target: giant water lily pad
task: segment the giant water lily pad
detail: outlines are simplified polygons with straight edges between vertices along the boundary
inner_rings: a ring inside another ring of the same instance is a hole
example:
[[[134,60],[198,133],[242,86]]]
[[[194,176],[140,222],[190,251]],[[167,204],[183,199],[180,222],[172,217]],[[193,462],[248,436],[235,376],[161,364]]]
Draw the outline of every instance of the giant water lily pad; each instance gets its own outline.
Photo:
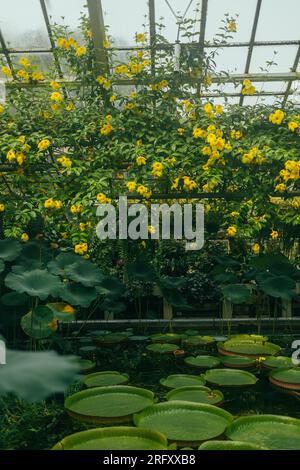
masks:
[[[92,429],[68,436],[54,446],[53,450],[136,450],[164,450],[168,449],[168,443],[166,437],[156,431],[132,427],[107,427],[109,428]]]
[[[174,375],[170,375],[166,378],[164,378],[160,379],[160,384],[165,387],[169,389],[173,389],[181,387],[190,386],[200,386],[205,384],[205,380],[202,376],[183,374],[172,374]]]
[[[300,367],[295,367],[293,368],[289,368],[279,369],[273,370],[270,374],[269,379],[272,384],[278,387],[285,389],[296,390],[300,390]]]
[[[185,339],[183,339],[183,346],[188,347],[194,347],[210,345],[214,343],[215,341],[214,337],[208,336],[192,335]]]
[[[268,369],[286,368],[295,366],[294,365],[292,360],[290,357],[282,356],[272,356],[265,358],[266,359],[262,362],[263,368]]]
[[[219,386],[226,387],[239,387],[255,385],[258,380],[256,376],[247,371],[227,368],[223,369],[211,369],[205,373],[205,379],[208,383]]]
[[[241,341],[233,339],[232,340],[228,340],[223,343],[218,343],[218,350],[220,354],[225,355],[242,355],[252,357],[258,357],[262,356],[275,355],[279,353],[281,349],[278,345],[268,342],[256,342],[249,340]]]
[[[146,346],[146,348],[147,350],[153,353],[160,354],[170,354],[174,352],[178,348],[175,344],[165,343],[156,343]]]
[[[84,384],[89,388],[94,387],[101,387],[106,386],[119,385],[127,383],[129,378],[127,374],[121,374],[116,371],[103,371],[87,375],[83,379]]]
[[[196,368],[204,369],[208,369],[212,368],[217,367],[219,366],[221,362],[219,358],[213,356],[205,355],[199,355],[195,357],[191,356],[184,359],[184,362],[189,365]]]
[[[284,416],[270,415],[255,415],[253,416],[241,417],[229,425],[226,432],[227,437],[234,441],[243,441],[262,446],[268,449],[275,450],[300,450],[300,420]]]
[[[35,270],[23,272],[18,274],[12,272],[7,275],[5,279],[5,285],[9,288],[20,293],[25,293],[33,297],[38,297],[42,300],[46,299],[49,295],[54,297],[58,295],[62,286],[62,284],[59,278],[49,273],[45,270],[35,269]]]
[[[174,441],[181,445],[195,445],[199,444],[203,441],[217,437],[223,434],[227,426],[233,419],[232,415],[226,411],[212,405],[206,404],[201,404],[183,401],[170,401],[161,403],[151,406],[134,416],[134,422],[137,426],[155,430],[164,434],[170,441]]]
[[[238,334],[234,335],[231,335],[229,339],[230,340],[246,341],[257,342],[263,342],[263,343],[268,341],[268,337],[263,335],[253,334]]]
[[[85,374],[90,372],[90,371],[94,370],[96,366],[96,362],[86,359],[81,359],[77,362],[79,362],[79,364],[81,372]]]
[[[9,239],[3,239],[5,240],[0,240],[0,259],[4,261],[8,261],[9,262],[15,260],[20,254],[22,250],[22,246],[17,240]]]
[[[108,334],[99,336],[94,338],[94,342],[99,346],[103,345],[108,346],[115,345],[119,343],[122,343],[128,340],[128,335],[120,333],[110,333]]]
[[[241,369],[254,367],[256,363],[256,359],[254,358],[249,358],[245,356],[225,356],[222,360],[222,362],[225,367]]]
[[[269,450],[258,445],[252,444],[247,442],[235,441],[231,441],[211,440],[213,441],[209,441],[205,442],[200,445],[199,450],[207,450],[211,451],[218,450],[222,451],[227,450],[238,450],[236,451],[245,450]]]
[[[224,397],[221,391],[215,390],[211,390],[210,388],[201,386],[189,386],[187,387],[181,387],[170,391],[167,395],[167,400],[170,401],[178,400],[181,401],[186,401],[198,403],[204,403],[218,406],[224,401]]]
[[[80,421],[94,424],[125,423],[130,422],[134,414],[153,404],[154,398],[154,394],[149,390],[129,386],[117,386],[99,387],[91,388],[74,394],[68,397],[65,401],[65,407],[67,411],[71,416]]]
[[[151,335],[150,338],[154,343],[170,343],[179,344],[181,341],[182,335],[173,333],[159,333],[157,334]]]

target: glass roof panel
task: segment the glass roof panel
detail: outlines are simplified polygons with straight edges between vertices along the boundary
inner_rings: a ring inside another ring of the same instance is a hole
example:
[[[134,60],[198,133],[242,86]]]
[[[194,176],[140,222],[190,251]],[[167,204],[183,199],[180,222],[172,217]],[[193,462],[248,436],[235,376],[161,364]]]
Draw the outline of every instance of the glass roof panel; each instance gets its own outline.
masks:
[[[286,1],[278,0],[263,0],[260,12],[260,16],[257,29],[256,40],[262,41],[281,40],[299,40],[299,30],[300,4],[299,0],[290,0]]]
[[[250,73],[261,72],[266,69],[270,72],[275,73],[288,73],[293,65],[296,56],[297,50],[297,46],[290,45],[288,46],[276,46],[276,48],[269,46],[258,46],[254,47],[253,52],[252,58],[250,66]],[[274,62],[274,65],[268,66],[267,62],[272,62],[270,61]]]
[[[1,1],[6,5],[1,7],[0,25],[7,47],[22,50],[31,49],[50,48],[50,44],[39,0],[28,0],[24,1],[16,0],[10,0],[6,2]]]
[[[257,0],[251,0],[243,1],[239,0],[208,0],[208,10],[206,32],[206,40],[212,41],[219,27],[223,26],[222,20],[224,19],[224,16],[227,12],[231,18],[238,14],[238,17],[236,21],[237,25],[237,32],[232,34],[233,38],[229,41],[234,42],[248,42],[250,38]]]
[[[254,82],[257,92],[267,91],[268,92],[275,92],[273,93],[280,92],[284,92],[286,89],[288,81],[281,81],[265,82],[261,81],[263,82]]]
[[[88,11],[86,7],[86,0],[46,0],[46,5],[51,24],[55,23],[68,26],[73,30],[78,26],[81,13],[84,13],[88,15]]]
[[[17,70],[22,67],[19,64],[19,59],[22,57],[26,57],[33,65],[38,66],[40,70],[44,72],[48,72],[49,68],[53,66],[53,54],[51,53],[43,53],[41,54],[11,54],[11,58],[12,62],[15,66],[14,68]]]
[[[223,71],[231,73],[243,73],[245,68],[246,60],[247,56],[248,48],[244,47],[227,47],[229,48],[218,49],[218,56],[215,57],[216,69],[218,72]],[[210,49],[206,49],[209,54]]]
[[[135,46],[135,33],[139,32],[143,33],[145,29],[142,25],[144,24],[148,25],[148,9],[147,0],[128,0],[124,1],[116,0],[102,0],[102,4],[105,24],[109,26],[108,33],[114,38],[114,45],[119,46]],[[148,33],[149,29],[146,25],[146,32]]]
[[[160,24],[164,24],[165,28],[160,33],[170,42],[174,43],[176,41],[178,32],[178,26],[177,21],[173,13],[181,18],[186,12],[185,19],[195,19],[198,21],[194,26],[191,32],[195,33],[199,33],[200,27],[199,22],[201,14],[199,8],[199,1],[193,0],[190,5],[190,0],[168,0],[168,2],[171,7],[174,12],[172,12],[167,3],[166,0],[155,0],[155,8],[156,22]],[[187,39],[181,36],[181,42],[189,42]],[[193,38],[197,41],[200,37],[198,35]],[[160,18],[164,18],[161,22]]]

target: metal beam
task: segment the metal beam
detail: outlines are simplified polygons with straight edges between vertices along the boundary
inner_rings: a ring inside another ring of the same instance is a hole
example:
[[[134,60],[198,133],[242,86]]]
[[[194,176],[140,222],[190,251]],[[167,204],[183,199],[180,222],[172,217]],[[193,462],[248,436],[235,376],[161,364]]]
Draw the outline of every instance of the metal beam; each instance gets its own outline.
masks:
[[[200,60],[203,60],[204,56],[205,35],[206,30],[207,14],[208,4],[208,0],[202,0],[201,9],[200,29],[199,36],[199,54]],[[201,84],[199,83],[197,87],[197,92],[199,95],[201,88]]]
[[[101,0],[87,0],[90,22],[91,31],[95,50],[96,61],[98,68],[99,72],[109,72],[109,65],[107,53],[104,47],[104,42],[106,38],[105,31],[105,27],[103,13],[102,4]]]
[[[256,34],[259,18],[262,1],[263,0],[257,0],[256,8],[255,13],[254,20],[252,28],[249,46],[245,69],[245,74],[249,74],[250,65],[252,57],[254,45]],[[240,100],[239,104],[241,105],[243,104],[244,96],[242,93],[240,96]]]
[[[7,48],[6,43],[2,34],[1,28],[0,30],[0,43],[8,65],[12,73],[12,75],[16,80],[16,75],[14,69],[9,52]]]
[[[295,60],[293,66],[291,70],[292,72],[296,72],[300,59],[300,44],[299,46],[296,55]],[[283,101],[283,105],[285,105],[289,95],[293,93],[291,93],[292,82],[289,82],[286,89],[285,95]]]
[[[155,55],[156,50],[155,49],[156,37],[156,33],[155,12],[155,0],[148,0],[149,14],[149,20],[150,40],[151,64],[151,70],[152,76],[155,76],[155,59],[156,53]]]
[[[63,78],[63,74],[62,69],[60,65],[59,59],[57,54],[55,41],[53,36],[50,22],[46,5],[45,0],[40,0],[40,3],[45,23],[48,34],[48,35],[52,50],[54,62],[58,75],[62,80]]]

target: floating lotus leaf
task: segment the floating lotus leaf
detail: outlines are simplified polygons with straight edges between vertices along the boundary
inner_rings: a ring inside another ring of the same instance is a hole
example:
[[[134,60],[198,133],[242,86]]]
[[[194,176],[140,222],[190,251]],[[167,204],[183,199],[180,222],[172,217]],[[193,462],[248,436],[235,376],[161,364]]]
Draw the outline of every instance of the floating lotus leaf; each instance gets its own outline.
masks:
[[[17,240],[9,239],[3,239],[5,240],[0,240],[0,259],[4,261],[9,261],[7,262],[13,261],[19,256],[22,250],[22,245]]]
[[[156,343],[171,343],[178,344],[181,342],[182,336],[183,335],[172,333],[157,333],[159,334],[154,334],[150,336],[151,340]]]
[[[79,354],[85,357],[89,357],[89,356],[97,351],[97,347],[95,346],[82,346],[84,347],[79,348]]]
[[[86,287],[79,284],[67,284],[61,289],[59,295],[61,299],[73,305],[78,306],[87,307],[97,298],[97,294],[96,290],[92,287]]]
[[[223,365],[226,367],[241,369],[246,368],[250,368],[254,366],[255,366],[256,362],[255,358],[249,358],[245,356],[225,356],[222,360]]]
[[[223,369],[211,369],[206,372],[204,377],[207,382],[216,386],[227,387],[239,387],[255,385],[258,380],[256,376],[246,371],[242,370],[232,369],[227,368]]]
[[[238,418],[237,420],[230,424],[226,431],[226,434],[228,438],[234,441],[243,441],[269,449],[274,450],[300,450],[300,420],[284,416],[270,415],[255,415]]]
[[[300,368],[295,366],[294,368],[290,368],[276,369],[271,372],[269,378],[270,382],[274,385],[281,388],[295,390],[300,390]]]
[[[192,402],[199,403],[204,403],[218,406],[220,404],[224,401],[224,397],[221,391],[215,390],[211,390],[210,388],[201,386],[189,386],[185,387],[182,387],[172,390],[168,393],[166,397],[168,401],[173,401],[175,400]]]
[[[127,450],[168,450],[168,443],[166,437],[155,431],[132,427],[120,427],[92,429],[68,436],[54,446],[52,450]]]
[[[140,413],[134,416],[134,422],[136,426],[155,430],[164,434],[170,441],[174,441],[180,445],[196,445],[206,440],[215,438],[222,435],[228,425],[233,419],[232,415],[226,411],[212,405],[206,404],[201,404],[183,401],[170,401],[157,404],[149,407]]]
[[[124,334],[120,333],[109,333],[111,334],[102,335],[94,338],[94,342],[98,345],[114,345],[120,343],[122,343],[128,340],[128,336]]]
[[[146,348],[147,350],[154,353],[161,354],[169,354],[174,352],[178,348],[175,344],[165,343],[156,343],[146,346]]]
[[[20,294],[16,292],[5,293],[1,298],[1,302],[3,305],[10,306],[19,306],[24,305],[29,302],[29,297],[25,294]]]
[[[184,334],[188,336],[195,336],[199,335],[199,331],[197,330],[189,329],[185,331]]]
[[[190,386],[202,386],[205,384],[205,380],[202,376],[183,374],[172,374],[174,375],[170,375],[166,378],[164,378],[160,379],[160,384],[165,387],[169,389],[173,389],[181,387]]]
[[[154,394],[149,390],[140,388],[120,385],[90,388],[70,396],[65,401],[65,408],[70,415],[80,421],[89,423],[98,424],[120,423],[131,422],[134,413],[136,413],[153,404],[154,398]]]
[[[290,357],[280,356],[270,356],[265,359],[262,363],[263,367],[267,369],[286,368],[295,366],[294,365],[292,360]]]
[[[88,373],[93,370],[95,369],[96,365],[97,364],[93,361],[86,359],[82,359],[78,361],[80,362],[79,363],[80,369],[82,373]]]
[[[210,336],[206,336],[194,335],[195,336],[190,336],[187,338],[183,340],[183,345],[186,346],[190,347],[197,346],[203,346],[212,344],[216,341],[215,340],[214,338]]]
[[[278,345],[272,343],[266,342],[254,342],[250,340],[246,340],[242,341],[233,339],[225,341],[224,343],[218,343],[218,350],[220,354],[225,355],[243,355],[253,357],[265,356],[270,355],[275,355],[279,353],[281,349]]]
[[[211,440],[213,441],[208,441],[201,444],[199,448],[199,450],[207,450],[211,451],[218,450],[222,451],[227,450],[238,450],[236,451],[245,450],[269,450],[258,445],[247,443],[249,442],[233,441],[225,441]]]
[[[62,283],[58,277],[51,274],[44,270],[34,269],[36,270],[24,272],[19,274],[14,273],[10,273],[6,276],[5,281],[5,285],[9,288],[20,293],[25,293],[33,297],[38,297],[42,300],[45,300],[49,295],[54,297],[58,295],[62,287]]]
[[[100,335],[105,335],[111,333],[111,331],[109,330],[96,330],[89,332],[90,336],[95,337],[102,336]]]
[[[133,342],[141,343],[145,342],[149,340],[149,337],[148,336],[138,335],[133,335],[129,337],[129,340]]]
[[[219,366],[221,362],[219,358],[213,356],[205,355],[199,355],[195,357],[191,356],[184,359],[184,362],[189,365],[197,368],[206,369],[214,368]]]
[[[98,387],[127,384],[129,378],[127,374],[121,374],[115,371],[104,371],[102,372],[98,372],[85,376],[83,379],[84,384],[89,388],[94,387]]]
[[[49,262],[47,266],[48,270],[53,274],[65,276],[65,269],[72,264],[77,262],[82,259],[81,258],[80,256],[74,253],[68,252],[70,253],[62,253],[58,255],[55,259],[55,260]]]
[[[92,287],[100,283],[104,278],[104,277],[100,269],[95,265],[87,261],[80,260],[70,265],[65,267],[65,272],[68,277],[72,280],[81,284],[88,287]]]
[[[51,309],[54,315],[54,317],[61,321],[67,322],[69,321],[73,321],[74,319],[75,313],[75,309],[71,306],[70,305],[63,302],[56,302],[54,303],[49,303],[48,302],[47,307]]]

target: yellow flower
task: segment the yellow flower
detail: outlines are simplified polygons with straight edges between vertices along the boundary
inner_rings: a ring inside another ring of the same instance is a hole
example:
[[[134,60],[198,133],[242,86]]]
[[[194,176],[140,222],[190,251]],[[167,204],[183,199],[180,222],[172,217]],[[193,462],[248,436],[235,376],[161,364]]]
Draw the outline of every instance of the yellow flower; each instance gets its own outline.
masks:
[[[50,87],[54,90],[56,90],[60,89],[60,84],[58,83],[54,80],[53,79],[50,83]]]
[[[106,38],[103,42],[103,47],[104,49],[108,49],[110,47],[110,43]]]
[[[51,143],[48,139],[44,139],[38,143],[38,149],[41,151],[47,150],[50,147]]]
[[[286,189],[286,185],[282,183],[278,184],[275,187],[275,192],[284,192]]]
[[[71,168],[72,164],[72,160],[68,157],[64,156],[61,156],[61,157],[57,159],[57,162],[61,164],[63,167],[67,168]]]
[[[86,227],[86,224],[81,222],[79,225],[80,231],[85,231]]]
[[[110,100],[111,103],[113,103],[117,100],[117,96],[116,95],[112,95],[109,100]]]
[[[6,157],[9,162],[13,162],[16,158],[16,155],[14,151],[13,150],[9,150],[6,156]]]
[[[288,124],[288,129],[292,132],[293,132],[299,127],[297,122],[293,121],[290,121]]]
[[[154,226],[150,225],[148,227],[148,233],[151,234],[155,234],[156,232],[156,228]]]
[[[136,108],[136,104],[134,103],[127,103],[125,107],[126,110],[132,110]]]
[[[4,112],[5,109],[3,105],[0,104],[0,114]]]
[[[1,71],[4,76],[10,77],[12,76],[12,72],[10,68],[6,66],[2,66]]]
[[[250,80],[246,79],[243,81],[242,94],[244,95],[248,95],[253,96],[256,90],[256,89],[252,84]]]
[[[146,35],[142,33],[136,33],[135,38],[136,42],[145,42],[146,40]]]
[[[63,97],[61,93],[57,92],[53,92],[51,96],[51,100],[57,102],[61,102],[63,99]]]
[[[85,46],[81,46],[77,48],[76,51],[76,56],[79,57],[80,57],[86,54],[87,52],[87,48]]]
[[[77,207],[76,205],[72,205],[70,209],[71,213],[74,214],[78,212]]]
[[[44,73],[36,71],[38,72],[33,72],[31,76],[33,81],[43,81],[45,79],[43,74]]]
[[[184,128],[183,128],[178,128],[177,130],[178,134],[182,136],[183,134],[184,136],[185,130]]]
[[[60,111],[61,107],[61,104],[57,103],[53,103],[51,106],[51,109],[55,112],[56,112]]]
[[[72,102],[70,103],[66,106],[66,110],[70,112],[74,110],[75,108],[74,102],[73,104]]]
[[[151,61],[147,59],[145,59],[144,61],[143,59],[142,65],[145,67],[147,67],[151,65]]]
[[[260,245],[257,243],[255,243],[252,247],[252,252],[255,254],[259,254],[260,250]]]
[[[238,140],[242,137],[242,133],[241,131],[237,131],[233,130],[231,132],[231,138],[237,140]]]
[[[5,205],[2,203],[0,203],[0,212],[4,212],[5,210]]]
[[[21,236],[21,240],[25,242],[27,242],[29,239],[29,237],[27,233],[23,233]]]
[[[55,203],[53,199],[51,198],[49,199],[47,199],[44,203],[44,207],[48,209],[51,209],[55,207]]]
[[[279,125],[281,124],[285,116],[284,112],[281,110],[276,110],[275,112],[270,114],[269,117],[269,121],[274,124]]]
[[[133,181],[129,181],[131,182],[128,182],[126,186],[128,187],[126,188],[130,191],[128,192],[134,192],[134,191],[136,188],[136,183]]]
[[[227,232],[228,236],[233,237],[235,236],[237,232],[237,228],[234,226],[230,226],[227,228]]]
[[[104,193],[98,193],[96,197],[97,201],[101,204],[106,204],[111,202],[111,199],[107,198]]]
[[[137,188],[137,191],[140,195],[145,197],[148,198],[151,196],[151,192],[147,187],[143,185],[139,185]]]
[[[69,49],[70,45],[69,41],[65,38],[60,37],[57,41],[57,45],[58,47],[66,50]]]
[[[136,162],[138,166],[144,165],[146,164],[146,160],[145,157],[141,156],[139,156],[136,158]]]
[[[220,105],[216,105],[215,108],[215,112],[218,114],[222,114],[224,111],[222,106]]]
[[[195,128],[193,131],[193,137],[198,138],[206,138],[207,134],[208,133],[204,130],[200,128]]]
[[[32,66],[32,65],[28,59],[24,57],[21,57],[19,60],[19,64],[26,68],[27,66],[28,68]]]
[[[24,153],[20,152],[17,152],[16,157],[17,162],[20,166],[21,165],[23,164],[25,160],[25,157]]]
[[[115,68],[115,73],[118,74],[128,74],[129,70],[127,66],[128,65],[120,65]]]
[[[54,203],[54,208],[59,209],[62,207],[62,202],[58,200],[55,200]]]
[[[205,104],[203,110],[204,108],[205,113],[209,114],[212,113],[213,109],[212,105],[209,103],[207,103]]]
[[[271,238],[273,239],[277,239],[279,236],[279,232],[275,230],[272,230],[271,234]]]
[[[113,126],[109,123],[105,124],[100,128],[100,133],[105,136],[110,134],[113,130]]]
[[[237,25],[235,20],[229,20],[227,23],[227,30],[230,32],[236,32],[237,30]]]
[[[29,73],[26,71],[22,69],[17,72],[17,76],[22,79],[26,81],[28,81],[30,77]]]
[[[86,243],[81,243],[76,245],[75,245],[74,249],[75,253],[79,254],[80,255],[85,255],[87,253],[88,249],[88,244]]]

